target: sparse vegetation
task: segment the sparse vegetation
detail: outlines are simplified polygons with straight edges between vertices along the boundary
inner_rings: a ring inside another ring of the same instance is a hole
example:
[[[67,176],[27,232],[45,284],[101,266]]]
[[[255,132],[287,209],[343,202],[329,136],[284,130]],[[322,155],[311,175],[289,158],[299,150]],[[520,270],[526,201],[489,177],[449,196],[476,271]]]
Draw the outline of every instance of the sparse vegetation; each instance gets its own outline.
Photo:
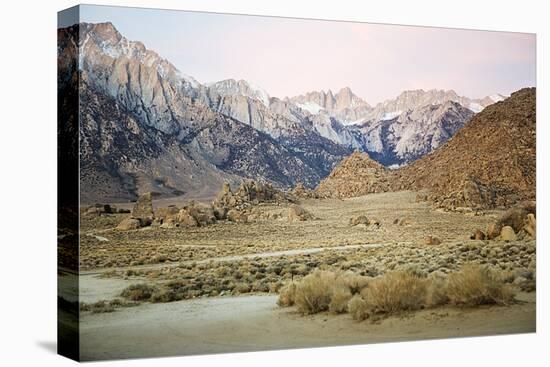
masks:
[[[146,301],[150,299],[152,295],[156,290],[157,288],[153,286],[143,283],[138,284],[132,284],[122,291],[121,296],[125,298],[129,299],[133,301]]]
[[[283,287],[280,292],[278,304],[283,307],[291,306],[295,304],[299,312],[303,314],[311,314],[324,311],[329,311],[335,313],[345,313],[347,310],[347,305],[353,294],[359,292],[362,286],[366,286],[368,283],[364,278],[354,274],[338,272],[316,270],[297,283],[293,282]]]
[[[81,312],[101,313],[105,313],[114,312],[117,308],[126,307],[131,307],[139,305],[139,302],[131,302],[123,300],[117,298],[109,301],[105,300],[101,300],[93,303],[89,303],[81,302],[79,308]]]
[[[337,287],[333,289],[329,306],[329,311],[335,313],[343,313],[347,312],[347,305],[352,297],[352,293],[349,288],[341,287]]]
[[[353,319],[359,321],[364,320],[368,318],[367,307],[366,303],[362,296],[357,294],[352,297],[348,303],[347,308],[349,313]]]
[[[496,272],[485,267],[474,265],[466,265],[459,271],[450,275],[447,280],[446,291],[450,303],[458,305],[473,306],[488,304],[506,305],[512,302],[514,295],[510,287],[504,283],[502,277]]]
[[[281,290],[278,303],[282,308],[295,305],[299,313],[310,314],[326,311],[337,313],[348,313],[356,320],[363,320],[376,315],[384,316],[409,311],[449,304],[465,306],[475,306],[485,304],[507,305],[513,301],[514,293],[498,272],[483,266],[469,264],[448,276],[441,274],[425,276],[410,270],[393,271],[375,278],[361,277],[352,274],[316,270],[298,282],[285,285]]]
[[[295,303],[296,283],[292,282],[280,288],[278,300],[277,304],[282,307],[289,307],[294,305]]]
[[[368,285],[361,293],[366,302],[366,306],[370,314],[391,314],[402,311],[408,311],[417,310],[425,306],[428,286],[428,280],[420,277],[408,271],[396,271],[377,278]]]
[[[303,280],[297,284],[295,294],[295,303],[299,312],[303,314],[310,314],[328,310],[332,294],[335,286],[336,276],[333,272],[325,271],[316,271],[311,274],[303,278]]]

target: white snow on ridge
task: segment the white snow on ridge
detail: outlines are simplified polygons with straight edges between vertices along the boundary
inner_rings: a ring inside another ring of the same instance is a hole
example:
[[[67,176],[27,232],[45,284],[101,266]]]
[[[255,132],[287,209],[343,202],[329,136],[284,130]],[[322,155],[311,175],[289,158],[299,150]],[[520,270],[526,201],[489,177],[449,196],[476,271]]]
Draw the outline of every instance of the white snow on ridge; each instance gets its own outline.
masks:
[[[490,95],[489,98],[495,102],[495,103],[501,101],[503,101],[506,97],[502,96],[504,95],[496,94],[492,94],[494,95]]]
[[[481,112],[484,108],[481,104],[475,102],[471,102],[468,107],[472,112],[477,113]]]
[[[248,82],[247,82],[250,88],[253,92],[254,96],[255,97],[261,101],[266,107],[269,107],[270,102],[270,98],[268,93],[262,88],[252,83]]]
[[[319,105],[318,104],[313,102],[308,101],[303,104],[299,103],[296,103],[296,105],[300,108],[309,112],[312,114],[317,114],[322,110],[324,110],[324,108]]]
[[[198,88],[199,86],[199,82],[194,78],[186,74],[182,73],[178,70],[177,69],[176,74],[179,78],[184,80],[190,84],[193,88]]]
[[[360,119],[352,121],[346,121],[348,120],[342,121],[342,123],[343,125],[348,126],[355,125],[359,125],[365,121],[365,119],[363,118]]]
[[[384,114],[381,118],[382,121],[390,120],[395,118],[401,115],[402,111],[394,111],[392,112],[388,112],[384,113]]]

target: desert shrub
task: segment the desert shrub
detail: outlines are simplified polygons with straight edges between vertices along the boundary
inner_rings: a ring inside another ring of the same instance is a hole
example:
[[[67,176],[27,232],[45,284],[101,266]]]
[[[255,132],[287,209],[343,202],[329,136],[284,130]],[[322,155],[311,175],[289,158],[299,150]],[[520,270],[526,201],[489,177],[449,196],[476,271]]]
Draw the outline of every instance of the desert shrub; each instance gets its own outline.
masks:
[[[450,303],[457,305],[473,306],[487,304],[491,304],[506,305],[513,301],[514,295],[509,285],[505,284],[497,272],[486,267],[478,265],[464,265],[460,271],[450,274],[447,281],[446,292],[449,299]]]
[[[115,311],[115,307],[110,302],[102,300],[97,302],[90,305],[90,311],[93,313],[106,313],[113,312]]]
[[[151,295],[149,300],[154,303],[163,303],[177,301],[183,299],[183,293],[181,293],[171,289],[156,289]]]
[[[295,294],[295,303],[299,312],[303,314],[311,314],[328,310],[333,290],[336,281],[336,277],[335,273],[328,271],[320,271],[318,270],[306,276],[297,284]]]
[[[373,280],[361,293],[363,298],[367,304],[366,306],[370,314],[374,314],[378,313],[385,314],[389,314],[401,311],[417,310],[425,306],[428,289],[428,280],[406,271],[395,271]]]
[[[285,285],[279,289],[279,295],[277,303],[280,307],[289,307],[294,305],[295,301],[296,283],[292,282]]]
[[[94,313],[102,313],[115,312],[116,308],[125,307],[131,307],[136,305],[139,303],[126,301],[117,298],[109,301],[105,300],[101,300],[93,303],[88,303],[80,302],[80,311],[88,311]]]
[[[347,312],[347,305],[352,297],[352,293],[349,288],[342,286],[338,286],[340,287],[335,287],[332,291],[331,297],[329,305],[329,311],[335,313],[343,313]]]
[[[445,275],[438,272],[433,272],[428,277],[429,283],[428,281],[427,297],[426,302],[427,306],[431,307],[435,307],[447,304],[449,300],[447,293],[447,280]]]
[[[122,297],[129,299],[133,301],[144,301],[149,300],[154,292],[155,292],[156,288],[144,283],[139,284],[133,284],[124,289],[121,294]]]
[[[252,287],[249,284],[242,282],[235,284],[234,292],[237,293],[248,293],[250,292]]]
[[[348,287],[352,294],[357,294],[361,292],[361,290],[367,287],[372,278],[364,276],[353,274],[346,273],[345,275],[341,277],[341,281]]]
[[[349,301],[347,305],[347,309],[349,314],[351,315],[353,319],[358,321],[367,319],[368,317],[367,304],[363,298],[359,294],[355,294]]]
[[[350,273],[340,273],[329,271],[316,270],[303,278],[298,282],[286,284],[279,292],[279,299],[278,304],[283,307],[295,305],[300,313],[305,314],[311,314],[324,311],[329,311],[335,313],[342,313],[346,312],[348,303],[354,294],[358,293],[367,286],[371,278]]]

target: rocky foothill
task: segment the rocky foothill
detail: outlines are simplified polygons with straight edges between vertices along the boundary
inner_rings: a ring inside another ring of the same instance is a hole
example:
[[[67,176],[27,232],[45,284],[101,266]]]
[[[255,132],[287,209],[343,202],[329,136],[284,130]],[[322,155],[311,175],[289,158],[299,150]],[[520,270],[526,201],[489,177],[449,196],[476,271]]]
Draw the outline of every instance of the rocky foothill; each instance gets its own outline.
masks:
[[[384,166],[370,158],[368,154],[357,151],[345,159],[332,171],[330,175],[319,184],[315,191],[318,196],[323,197],[346,198],[366,195],[369,194],[389,191],[390,187],[390,173]]]
[[[534,201],[532,202],[525,202],[512,208],[507,211],[496,221],[488,225],[485,232],[478,229],[472,234],[471,239],[490,240],[498,239],[504,241],[513,241],[527,239],[536,239],[536,205]]]
[[[534,88],[527,88],[516,92],[503,101],[489,106],[475,116],[446,143],[433,152],[410,164],[394,170],[387,169],[370,158],[367,154],[355,153],[343,160],[317,188],[315,192],[324,197],[354,197],[378,192],[408,190],[427,192],[422,199],[432,202],[435,207],[453,211],[469,208],[475,211],[490,208],[508,208],[522,201],[535,199],[536,177],[536,143],[535,139],[536,117],[536,92]]]
[[[234,193],[229,184],[225,183],[213,203],[209,205],[192,201],[180,208],[174,205],[153,209],[153,197],[151,193],[146,193],[140,196],[132,209],[130,217],[126,218],[116,227],[120,230],[131,230],[149,226],[162,228],[193,227],[205,226],[224,220],[235,222],[244,223],[250,220],[269,220],[286,218],[280,213],[264,212],[257,207],[263,204],[273,204],[278,205],[295,203],[296,199],[292,192],[288,194],[268,184],[251,181],[244,181]],[[314,219],[313,215],[297,205],[293,205],[289,208],[287,217],[288,221],[301,221]],[[303,196],[311,195],[307,189],[297,187]]]
[[[436,206],[451,210],[462,207],[481,208],[508,208],[521,201],[534,200],[536,184],[536,141],[535,137],[536,121],[536,92],[534,88],[526,88],[514,93],[504,101],[489,106],[470,120],[456,135],[440,148],[409,165],[395,171],[393,189],[429,190],[428,199]]]

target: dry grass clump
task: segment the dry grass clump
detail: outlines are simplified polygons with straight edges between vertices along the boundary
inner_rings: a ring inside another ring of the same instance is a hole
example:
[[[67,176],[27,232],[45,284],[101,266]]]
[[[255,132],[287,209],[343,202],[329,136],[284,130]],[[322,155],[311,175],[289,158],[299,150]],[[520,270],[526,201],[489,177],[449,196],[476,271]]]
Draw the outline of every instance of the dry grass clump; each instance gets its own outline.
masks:
[[[295,303],[296,283],[292,282],[287,284],[280,288],[279,293],[279,295],[277,303],[280,307],[289,307],[294,305]]]
[[[389,315],[405,311],[411,311],[450,304],[468,306],[487,304],[507,305],[513,301],[514,295],[509,285],[505,283],[500,274],[493,270],[479,265],[465,265],[462,269],[448,276],[440,272],[435,272],[427,276],[408,270],[393,271],[377,278],[372,278],[351,274],[317,270],[298,281],[290,283],[280,289],[278,304],[282,307],[295,306],[301,314],[311,314],[326,311],[337,313],[348,313],[356,320],[363,320],[376,315]]]
[[[347,307],[348,303],[352,297],[352,293],[350,289],[343,287],[336,287],[332,290],[331,299],[329,305],[329,311],[335,313],[343,313],[347,312]]]
[[[439,272],[432,272],[428,277],[428,284],[426,304],[429,307],[435,307],[444,305],[448,303],[449,299],[446,288],[447,282],[447,278],[446,274]]]
[[[360,295],[356,294],[349,301],[347,307],[349,313],[353,319],[359,321],[364,320],[368,318],[367,305],[364,299]]]
[[[105,300],[101,300],[93,303],[87,303],[81,302],[79,306],[80,311],[84,312],[99,313],[105,313],[114,312],[117,308],[126,307],[132,307],[137,305],[140,303],[125,301],[117,298],[109,301]]]
[[[303,314],[311,314],[328,310],[336,280],[336,274],[329,271],[314,271],[313,273],[306,276],[297,284],[295,294],[295,304],[299,312]]]
[[[387,274],[372,281],[361,293],[366,303],[367,310],[369,314],[390,314],[402,311],[408,311],[422,309],[426,304],[426,299],[428,292],[428,280],[410,272],[404,271],[396,271]]]
[[[357,294],[363,289],[367,287],[369,283],[373,278],[365,276],[358,275],[353,273],[346,273],[342,278],[341,276],[341,281],[349,288],[352,294]]]
[[[133,301],[146,301],[150,299],[152,295],[156,290],[156,287],[143,283],[139,284],[133,284],[124,289],[121,294],[122,297],[129,299]]]
[[[311,314],[325,311],[329,311],[335,313],[345,313],[347,310],[347,306],[354,293],[358,293],[362,288],[366,286],[369,278],[348,273],[340,273],[329,271],[323,271],[317,270],[303,278],[297,283],[293,282],[286,285],[280,289],[278,302],[279,306],[284,307],[295,305],[300,313],[305,314]]]
[[[460,271],[450,274],[447,280],[446,289],[446,293],[451,304],[468,306],[472,306],[490,304],[506,305],[511,303],[514,297],[514,293],[508,285],[504,283],[500,275],[493,270],[477,265],[466,265]]]

